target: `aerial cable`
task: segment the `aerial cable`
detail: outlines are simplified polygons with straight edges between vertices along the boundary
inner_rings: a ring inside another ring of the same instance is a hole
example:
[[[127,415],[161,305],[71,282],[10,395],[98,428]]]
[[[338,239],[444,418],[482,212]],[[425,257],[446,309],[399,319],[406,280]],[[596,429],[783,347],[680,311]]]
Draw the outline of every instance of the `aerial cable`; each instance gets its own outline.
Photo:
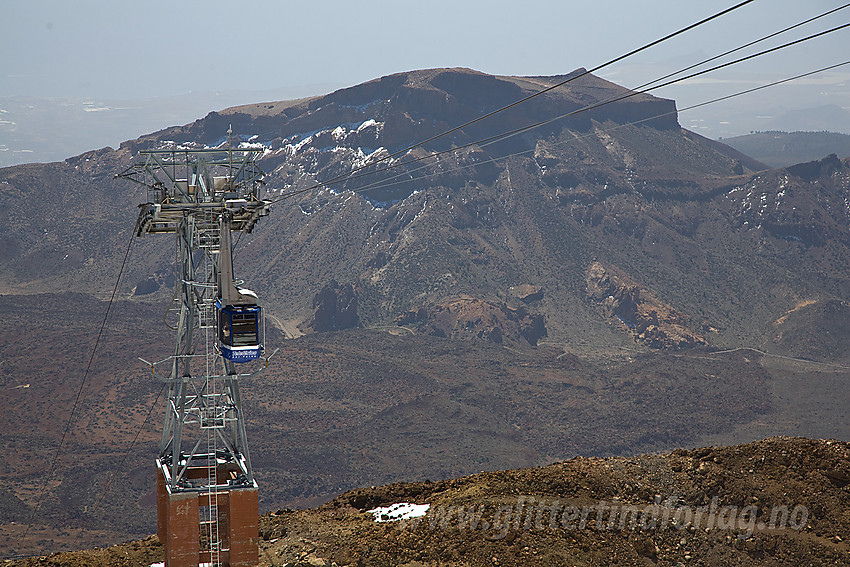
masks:
[[[121,472],[140,435],[146,426],[154,410],[158,404],[160,398],[168,383],[164,382],[151,405],[143,422],[137,431],[134,437],[116,470],[112,475],[104,488],[99,493],[89,512],[92,516],[108,493],[114,481]]]
[[[849,26],[849,23],[799,39],[753,54],[675,79],[642,90],[632,91],[623,95],[595,103],[553,118],[449,149],[437,152],[388,166],[376,172],[365,172],[358,175],[348,176],[350,180],[410,164],[461,150],[473,146],[483,147],[555,121],[615,102],[683,81],[733,65],[840,30]],[[407,171],[389,179],[377,181],[353,192],[359,193],[378,188],[384,187],[383,183],[407,175],[412,172]],[[324,183],[282,195],[272,202],[278,202],[324,185]],[[672,74],[676,75],[695,66],[691,66]],[[715,57],[697,64],[701,65],[717,58]],[[663,79],[661,78],[646,84],[652,84]]]
[[[808,72],[747,89],[672,111],[658,114],[638,120],[602,129],[598,132],[605,133],[623,128],[640,124],[678,113],[684,112],[768,88],[803,78],[850,64],[850,59],[843,62],[821,68]],[[408,179],[381,184],[370,187],[370,189],[385,188],[407,183],[413,180],[420,180],[490,163],[495,163],[508,158],[532,153],[535,149],[534,148],[463,165],[435,173]],[[552,143],[551,146],[563,145],[586,138],[595,137],[598,133],[589,133],[565,140]],[[424,166],[412,171],[416,172],[428,166]]]
[[[769,83],[720,97],[700,103],[695,104],[682,108],[677,112],[685,112],[693,109],[729,99],[739,96],[782,84],[802,78],[844,66],[850,64],[850,59],[843,62],[824,67],[819,69]]]
[[[404,162],[400,162],[384,168],[380,172],[397,167],[406,166],[417,161],[421,161],[475,146],[484,147],[531,130],[577,114],[598,108],[602,106],[627,99],[657,89],[668,86],[758,57],[850,27],[848,23],[753,54],[684,76],[661,83],[648,88],[642,88],[589,105],[544,121],[539,122],[446,150],[439,151]],[[378,181],[359,189],[353,192],[360,193],[382,187],[381,183],[388,180]],[[306,191],[305,189],[283,195],[279,200]],[[389,180],[411,173],[407,171]],[[656,80],[646,84],[654,84]]]
[[[850,64],[850,60],[832,65],[815,70],[748,89],[685,107],[681,109],[655,115],[638,120],[606,128],[600,129],[599,132],[606,133],[626,127],[640,124],[661,118],[740,96],[803,78]],[[534,152],[534,148],[492,158],[478,162],[464,165],[431,174],[409,179],[387,183],[384,182],[403,177],[404,173],[380,183],[373,184],[364,189],[351,192],[360,192],[367,189],[369,190],[389,187],[407,183],[414,179],[424,179],[468,168],[496,162],[509,158]],[[579,136],[551,144],[554,146],[561,145],[586,138],[597,136],[596,132]],[[405,174],[413,173],[429,166],[422,166]]]
[[[306,188],[290,192],[280,196],[271,202],[279,202],[288,198],[317,188],[342,178],[353,179],[385,171],[427,159],[454,152],[473,146],[485,146],[567,117],[600,107],[606,104],[619,101],[660,88],[674,84],[789,47],[849,27],[848,23],[750,55],[675,79],[658,84],[650,88],[641,88],[647,85],[655,83],[671,76],[713,60],[720,56],[714,57],[643,85],[637,90],[578,109],[560,116],[449,149],[390,165],[380,170],[352,175],[364,167],[357,168],[346,174],[338,176],[325,182],[316,184]],[[376,182],[353,192],[359,193],[374,188],[382,182]],[[368,165],[374,165],[385,159],[383,158]]]
[[[740,46],[710,58],[684,68],[639,86],[631,90],[635,90],[644,88],[695,68],[757,44],[802,26],[846,8],[850,6],[850,2],[846,4],[803,21]]]
[[[753,0],[745,0],[733,6],[685,27],[599,65],[593,68],[571,76],[564,80],[542,90],[531,94],[521,99],[436,135],[406,147],[372,162],[359,166],[351,171],[337,176],[296,192],[290,193],[271,201],[273,203],[278,202],[290,196],[312,190],[349,177],[354,173],[404,154],[415,148],[450,134],[495,115],[562,86],[570,82],[597,71],[657,45],[740,8],[755,1]]]
[[[121,279],[128,261],[134,239],[134,232],[131,232],[122,263],[117,277],[102,321],[86,368],[81,381],[67,421],[56,452],[52,460],[48,475],[41,488],[36,499],[35,505],[31,514],[23,538],[27,536],[31,528],[36,515],[40,508],[42,499],[54,472],[58,461],[62,453],[63,446],[70,429],[78,406],[83,398],[83,392],[89,376],[110,313],[115,301]]]

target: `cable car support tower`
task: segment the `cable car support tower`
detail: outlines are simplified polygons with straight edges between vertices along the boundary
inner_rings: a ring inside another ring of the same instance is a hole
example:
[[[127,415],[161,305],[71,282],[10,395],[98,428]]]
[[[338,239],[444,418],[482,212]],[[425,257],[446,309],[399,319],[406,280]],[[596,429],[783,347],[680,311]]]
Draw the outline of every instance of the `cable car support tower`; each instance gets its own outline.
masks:
[[[262,172],[256,164],[259,150],[232,147],[230,143],[223,149],[172,149],[140,151],[139,161],[118,175],[147,187],[150,200],[141,205],[135,235],[167,233],[176,235],[176,285],[171,311],[176,318],[174,355],[151,365],[152,374],[161,363],[169,366],[168,397],[157,461],[157,533],[165,548],[166,567],[235,566],[257,565],[258,558],[258,488],[253,475],[239,387],[244,362],[264,362],[262,311],[253,292],[245,288],[233,277],[231,232],[251,232],[258,220],[269,213],[270,202],[262,199]]]

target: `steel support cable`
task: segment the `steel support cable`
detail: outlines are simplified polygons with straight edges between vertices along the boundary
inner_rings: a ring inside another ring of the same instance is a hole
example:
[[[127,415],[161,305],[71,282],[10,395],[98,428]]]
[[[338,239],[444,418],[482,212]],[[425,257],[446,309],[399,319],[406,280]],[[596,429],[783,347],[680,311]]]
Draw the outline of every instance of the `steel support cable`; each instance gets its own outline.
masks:
[[[438,157],[474,146],[484,147],[556,121],[623,100],[696,77],[789,47],[850,27],[848,23],[750,55],[681,77],[657,84],[651,87],[633,91],[586,106],[544,121],[539,122],[456,147],[451,149],[433,153],[389,166],[380,171],[385,171],[392,168],[406,166],[416,162]],[[407,171],[386,180],[378,181],[354,191],[358,193],[385,187],[384,183],[412,173]],[[293,196],[299,192],[293,192],[281,197]],[[412,171],[420,170],[427,166],[423,166]]]
[[[727,67],[801,43],[849,27],[848,23],[747,56],[681,77],[658,84],[653,84],[716,59],[722,55],[716,56],[645,84],[635,90],[623,95],[580,108],[560,116],[472,142],[460,146],[390,165],[380,170],[352,175],[358,170],[353,170],[347,175],[347,179],[354,179],[404,166],[408,166],[413,163],[451,153],[477,145],[481,147],[497,142],[558,120],[641,94],[680,82]],[[354,191],[360,193],[370,190],[383,187],[383,183],[410,173],[405,172],[387,180],[378,181]],[[278,202],[327,184],[320,183],[310,187],[288,193],[277,198],[274,202]],[[777,34],[772,34],[747,45],[761,41]],[[733,52],[747,46],[743,46],[729,52]],[[652,84],[652,88],[642,88]],[[337,179],[344,177],[338,175]]]
[[[691,110],[782,84],[844,66],[850,65],[850,59],[843,62],[831,65],[801,74],[737,92],[668,112],[662,113],[638,120],[599,130],[599,132],[606,133],[630,126],[641,124],[664,117]],[[407,179],[379,185],[371,188],[385,188],[407,183],[414,179],[420,180],[435,176],[462,170],[486,164],[493,163],[512,157],[528,154],[534,152],[534,148],[484,160],[471,164],[463,165],[436,173],[425,175],[415,178]],[[596,132],[575,137],[570,139],[552,143],[551,146],[557,146],[596,136]],[[420,171],[424,166],[412,171]]]
[[[48,474],[38,494],[23,537],[27,536],[31,528],[36,515],[40,509],[41,503],[62,452],[64,444],[73,422],[74,416],[79,405],[83,399],[83,393],[100,343],[102,338],[109,315],[114,304],[120,282],[129,258],[136,232],[131,232],[124,256],[105,312],[87,365],[78,389],[57,450],[52,460]]]
[[[731,54],[742,50],[807,24],[832,14],[846,8],[850,7],[850,2],[843,5],[783,29],[747,43],[702,61],[686,67],[639,86],[632,90],[641,89],[652,85],[711,62]]]
[[[449,150],[445,150],[417,158],[385,168],[381,172],[393,167],[397,167],[455,152],[473,146],[484,147],[530,130],[556,121],[565,118],[615,102],[683,81],[766,54],[848,27],[850,23],[843,25],[754,54],[676,79],[672,80],[638,91],[633,91],[621,96],[604,100],[553,118],[460,146]],[[353,192],[361,193],[366,191],[385,187],[384,183],[411,174],[410,170],[386,180],[378,181],[359,189]],[[423,166],[412,171],[418,171],[429,166]],[[647,83],[652,84],[661,79]]]
[[[570,77],[565,80],[488,113],[436,135],[420,141],[370,163],[357,167],[351,171],[313,185],[307,188],[280,197],[270,201],[276,203],[286,199],[291,196],[316,189],[339,180],[349,178],[353,174],[408,152],[427,143],[438,139],[493,116],[564,85],[570,82],[609,66],[691,30],[753,2],[755,0],[745,0],[735,5],[687,26],[599,65],[591,69]]]
[[[147,425],[148,421],[157,405],[162,394],[168,384],[164,382],[161,387],[149,409],[143,422],[137,431],[130,445],[124,455],[116,470],[112,475],[104,488],[99,493],[88,514],[93,516],[100,504],[109,492],[114,481],[118,477],[136,444],[139,437]]]

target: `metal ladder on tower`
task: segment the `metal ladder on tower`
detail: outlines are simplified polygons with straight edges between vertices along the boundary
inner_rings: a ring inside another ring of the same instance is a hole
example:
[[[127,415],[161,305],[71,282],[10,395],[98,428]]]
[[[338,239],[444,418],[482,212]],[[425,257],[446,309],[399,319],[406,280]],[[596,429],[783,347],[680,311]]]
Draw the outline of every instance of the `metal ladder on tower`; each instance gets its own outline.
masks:
[[[199,518],[200,526],[200,553],[209,553],[210,567],[220,567],[221,561],[222,545],[219,512],[219,499],[217,461],[218,441],[218,430],[225,426],[225,408],[221,403],[222,395],[217,389],[218,376],[212,375],[208,372],[205,390],[202,403],[200,425],[201,429],[206,431],[207,443],[207,468],[206,491],[201,497],[201,502]]]
[[[204,251],[204,257],[203,275],[205,286],[204,293],[198,302],[199,322],[199,327],[203,329],[215,327],[215,287],[217,283],[218,258],[220,254],[221,234],[220,224],[218,215],[208,213],[203,215],[199,215],[196,224],[194,236],[195,243],[198,248]]]
[[[221,566],[222,541],[221,536],[217,460],[219,430],[225,426],[226,411],[222,393],[219,388],[218,355],[214,345],[217,339],[215,303],[217,284],[218,257],[220,246],[220,225],[217,215],[205,214],[196,219],[194,244],[204,252],[201,268],[203,283],[198,289],[197,303],[198,315],[198,326],[203,332],[205,340],[205,381],[201,394],[199,426],[206,434],[206,463],[207,467],[206,492],[202,495],[199,510],[200,533],[199,552],[209,555],[209,567]]]

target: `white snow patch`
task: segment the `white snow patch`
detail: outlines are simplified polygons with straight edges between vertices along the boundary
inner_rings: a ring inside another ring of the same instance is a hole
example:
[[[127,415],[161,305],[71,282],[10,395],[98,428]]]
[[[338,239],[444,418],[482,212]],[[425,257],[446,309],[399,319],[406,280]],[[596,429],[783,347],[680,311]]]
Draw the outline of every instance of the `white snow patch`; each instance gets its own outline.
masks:
[[[411,224],[423,216],[426,211],[427,207],[427,193],[423,200],[422,209],[416,214],[411,222]],[[421,191],[414,191],[411,196],[419,193]]]
[[[346,133],[346,129],[342,126],[337,126],[331,133],[335,141],[339,141],[345,138]]]
[[[357,129],[358,133],[364,129],[365,129],[372,126],[376,126],[376,128],[378,124],[377,121],[373,119],[371,119],[364,121]]]
[[[378,161],[382,155],[389,155],[389,153],[384,147],[380,147],[374,150],[367,148],[358,147],[353,158],[352,165],[352,169],[362,167],[374,161]]]
[[[293,146],[294,150],[294,152],[297,152],[301,150],[304,146],[310,144],[313,140],[313,136],[308,136],[308,137],[302,140]]]
[[[379,507],[366,512],[373,514],[374,522],[385,522],[396,521],[425,516],[430,507],[430,504],[419,505],[410,503],[398,503],[385,507]]]
[[[239,149],[250,150],[260,150],[264,151],[268,148],[261,143],[249,142],[241,142],[239,145]]]
[[[380,147],[375,150],[366,156],[366,161],[368,162],[374,158],[377,159],[380,155],[385,154],[389,155],[389,153],[384,147]]]

